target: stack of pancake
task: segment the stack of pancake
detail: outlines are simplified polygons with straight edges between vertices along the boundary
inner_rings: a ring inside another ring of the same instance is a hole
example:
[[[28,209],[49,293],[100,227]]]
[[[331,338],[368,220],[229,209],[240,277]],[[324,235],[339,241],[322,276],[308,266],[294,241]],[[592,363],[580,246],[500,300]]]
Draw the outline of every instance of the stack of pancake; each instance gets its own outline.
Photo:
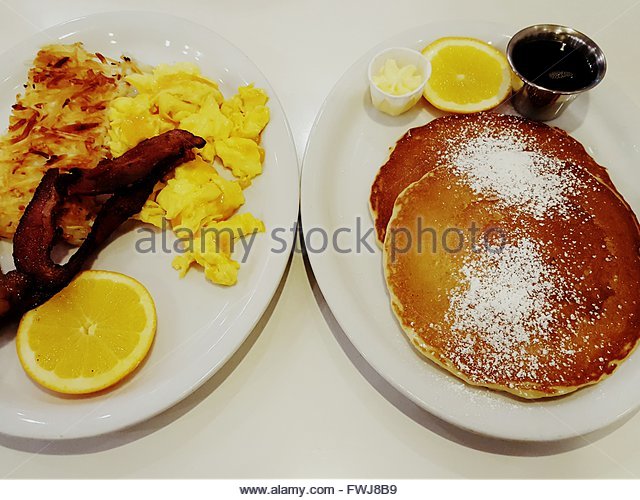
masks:
[[[443,117],[406,133],[398,142],[387,163],[381,167],[372,187],[370,202],[378,239],[383,245],[383,262],[392,308],[404,332],[418,351],[468,383],[506,391],[525,398],[556,396],[602,380],[633,352],[640,336],[640,228],[633,212],[613,185],[605,169],[594,161],[581,144],[561,130],[514,116],[486,113]]]

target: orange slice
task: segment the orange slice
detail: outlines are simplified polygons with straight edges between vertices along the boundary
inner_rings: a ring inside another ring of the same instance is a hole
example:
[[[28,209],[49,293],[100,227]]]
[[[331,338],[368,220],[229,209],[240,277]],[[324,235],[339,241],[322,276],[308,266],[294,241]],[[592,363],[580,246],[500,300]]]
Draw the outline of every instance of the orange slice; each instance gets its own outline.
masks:
[[[461,113],[471,113],[491,109],[505,100],[511,92],[511,71],[506,57],[498,50],[483,41],[471,38],[457,37],[445,37],[437,40],[423,49],[422,53],[431,62],[432,73],[424,88],[424,97],[437,108],[445,111]]]
[[[23,368],[32,379],[43,386],[57,392],[69,394],[84,394],[98,391],[116,383],[133,371],[146,356],[153,342],[157,323],[155,306],[152,297],[143,285],[134,279],[119,273],[104,271],[86,271],[77,276],[68,286],[47,302],[25,314],[20,323],[16,339],[18,355]]]

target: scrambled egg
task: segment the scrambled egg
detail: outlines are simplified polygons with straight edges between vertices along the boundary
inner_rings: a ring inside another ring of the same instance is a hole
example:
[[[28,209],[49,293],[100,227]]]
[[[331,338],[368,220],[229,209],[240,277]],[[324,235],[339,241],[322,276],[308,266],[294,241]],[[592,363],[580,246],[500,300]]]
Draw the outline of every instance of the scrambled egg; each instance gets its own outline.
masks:
[[[238,238],[246,236],[256,232],[263,232],[265,228],[263,222],[256,218],[251,213],[242,213],[233,216],[227,220],[212,223],[206,226],[193,243],[184,253],[176,257],[173,262],[173,267],[179,271],[181,278],[187,273],[191,265],[195,263],[203,267],[205,271],[205,276],[212,282],[224,285],[233,285],[237,280],[237,273],[239,269],[239,263],[231,259],[234,243]]]
[[[210,281],[224,285],[236,284],[239,264],[231,258],[236,238],[265,230],[264,223],[248,213],[236,213],[245,201],[243,190],[251,184],[252,179],[261,174],[265,153],[260,144],[260,135],[270,118],[266,92],[251,85],[239,88],[235,96],[226,101],[216,83],[202,76],[198,67],[190,62],[173,65],[158,65],[152,72],[126,76],[126,80],[138,93],[133,96],[121,97],[114,100],[109,111],[110,125],[110,148],[113,156],[119,156],[145,139],[175,128],[187,130],[204,138],[207,143],[195,159],[176,168],[172,177],[159,184],[139,215],[140,220],[163,228],[163,219],[168,221],[182,244],[183,252],[174,259],[173,266],[183,277],[193,264],[201,266]],[[221,176],[214,163],[217,158],[233,175],[236,180],[228,180]]]

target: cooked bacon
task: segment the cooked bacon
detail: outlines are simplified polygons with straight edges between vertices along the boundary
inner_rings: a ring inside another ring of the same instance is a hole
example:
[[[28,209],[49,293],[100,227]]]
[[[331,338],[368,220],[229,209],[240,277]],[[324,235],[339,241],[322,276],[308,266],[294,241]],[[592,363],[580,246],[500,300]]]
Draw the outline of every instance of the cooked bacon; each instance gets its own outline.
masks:
[[[117,159],[106,161],[94,170],[75,169],[68,173],[62,173],[56,168],[48,170],[35,192],[21,219],[15,234],[13,254],[16,270],[0,276],[0,318],[22,313],[44,302],[67,285],[82,268],[87,260],[110,236],[121,224],[141,210],[157,182],[178,165],[195,157],[192,148],[201,148],[206,144],[203,139],[183,130],[173,130],[144,141]],[[64,265],[56,264],[51,257],[51,252],[61,231],[57,223],[58,214],[65,199],[75,194],[94,195],[111,194],[100,210],[85,241]]]
[[[184,154],[182,144],[193,144],[189,147],[199,147],[194,142],[192,134],[180,129],[167,132],[154,138],[145,140],[115,160],[103,160],[93,169],[89,170],[73,169],[70,172],[74,179],[66,190],[69,195],[80,194],[98,194],[111,193],[130,186],[152,175],[156,176],[156,170],[165,171],[168,165]],[[163,137],[160,142],[159,137]]]

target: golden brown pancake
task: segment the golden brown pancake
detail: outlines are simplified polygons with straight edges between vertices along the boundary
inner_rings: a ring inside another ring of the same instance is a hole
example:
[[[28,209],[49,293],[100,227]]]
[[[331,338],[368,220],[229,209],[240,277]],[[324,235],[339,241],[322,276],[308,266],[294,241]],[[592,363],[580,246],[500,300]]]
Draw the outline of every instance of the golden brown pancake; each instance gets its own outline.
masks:
[[[387,162],[381,167],[371,188],[370,205],[375,225],[377,237],[380,242],[384,241],[385,232],[397,196],[410,184],[418,180],[428,172],[447,163],[452,153],[464,142],[482,136],[499,136],[506,133],[515,134],[520,136],[526,150],[539,152],[583,167],[609,186],[613,187],[605,168],[595,162],[580,143],[571,137],[563,130],[516,116],[487,113],[466,115],[451,115],[436,119],[423,126],[411,129],[398,141]]]
[[[408,338],[420,352],[468,383],[506,391],[527,399],[561,395],[599,381],[608,375],[634,350],[640,335],[640,230],[635,215],[614,191],[581,166],[565,162],[563,158],[509,148],[525,138],[508,135],[499,139],[480,138],[460,144],[448,163],[434,169],[404,190],[395,203],[384,241],[384,268],[394,312]]]

